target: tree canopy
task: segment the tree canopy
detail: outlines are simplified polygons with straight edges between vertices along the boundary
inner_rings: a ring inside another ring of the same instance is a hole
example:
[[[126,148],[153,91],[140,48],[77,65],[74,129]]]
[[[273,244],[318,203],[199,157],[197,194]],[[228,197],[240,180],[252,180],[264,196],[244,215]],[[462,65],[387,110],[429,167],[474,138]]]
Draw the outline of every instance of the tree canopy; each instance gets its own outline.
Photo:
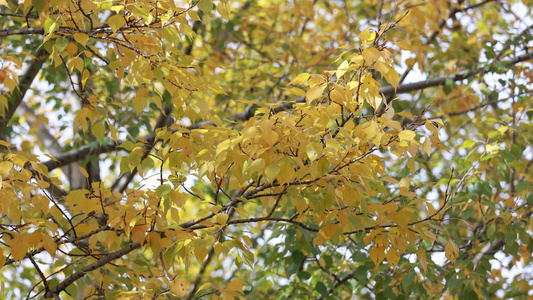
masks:
[[[436,298],[457,299],[523,299],[531,294],[533,147],[533,22],[532,0],[358,0],[263,0],[76,0],[0,0],[0,148],[0,294],[2,298],[107,299],[342,299],[353,298],[400,299]]]

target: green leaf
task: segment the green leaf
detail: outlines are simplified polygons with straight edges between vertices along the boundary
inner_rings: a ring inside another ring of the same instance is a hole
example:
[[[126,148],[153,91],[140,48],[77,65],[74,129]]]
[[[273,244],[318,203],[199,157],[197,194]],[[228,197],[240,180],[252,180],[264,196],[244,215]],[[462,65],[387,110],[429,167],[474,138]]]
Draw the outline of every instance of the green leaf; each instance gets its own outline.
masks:
[[[33,5],[35,9],[35,11],[39,12],[39,15],[42,12],[46,4],[46,0],[32,0]]]
[[[530,188],[531,186],[531,184],[529,182],[525,181],[520,181],[516,186],[516,191],[517,193],[521,193],[521,192]]]
[[[527,197],[527,200],[528,204],[533,205],[533,193],[529,193],[531,194]]]
[[[243,260],[245,264],[249,266],[249,267],[253,269],[254,265],[254,259],[255,261],[254,255],[251,251],[245,250],[242,252],[243,258]]]
[[[158,186],[156,190],[156,193],[158,197],[162,197],[166,195],[171,192],[172,188],[169,184],[165,184]]]
[[[146,171],[151,169],[155,166],[154,161],[151,157],[147,157],[141,162],[141,166],[145,174],[146,174]]]
[[[125,141],[118,147],[124,148],[126,150],[130,151],[134,149],[135,148],[135,144],[130,141]]]
[[[93,124],[91,130],[92,134],[96,137],[99,142],[103,142],[102,141],[105,135],[105,126],[101,123],[95,123],[97,124]]]
[[[468,140],[464,141],[462,145],[461,144],[460,148],[469,148],[475,145],[476,143],[475,141],[471,140]]]
[[[322,282],[318,282],[315,286],[315,290],[319,292],[322,296],[326,296],[327,294],[327,288]]]
[[[200,1],[198,4],[199,9],[207,15],[211,10],[213,8],[213,4],[212,3],[210,0],[200,0]]]
[[[45,35],[51,34],[52,33],[58,29],[59,27],[57,23],[54,19],[50,18],[49,18],[45,20],[44,27]]]

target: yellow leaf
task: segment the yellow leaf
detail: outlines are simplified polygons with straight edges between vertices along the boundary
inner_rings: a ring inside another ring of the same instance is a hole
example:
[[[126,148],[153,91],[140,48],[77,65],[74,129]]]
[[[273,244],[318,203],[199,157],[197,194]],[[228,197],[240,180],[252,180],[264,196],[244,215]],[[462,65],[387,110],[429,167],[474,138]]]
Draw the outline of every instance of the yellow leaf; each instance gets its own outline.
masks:
[[[78,50],[78,46],[74,43],[69,43],[65,49],[70,56],[74,56],[77,52]]]
[[[455,263],[458,253],[459,250],[457,246],[454,242],[450,240],[445,247],[445,256],[450,260],[452,264]]]
[[[443,149],[447,150],[447,148],[440,140],[438,136],[434,135],[430,136],[430,138],[433,145],[438,149]]]
[[[52,36],[48,34],[50,34],[56,31],[59,27],[58,23],[55,19],[49,18],[45,20],[44,27],[45,35],[48,35],[50,37]]]
[[[134,15],[144,19],[145,19],[147,22],[151,15],[148,9],[144,8],[141,6],[133,6],[131,9],[131,10],[133,14]]]
[[[39,245],[43,239],[43,235],[42,233],[38,231],[33,231],[29,236],[25,236],[24,238],[24,242],[31,248],[35,248],[41,245]]]
[[[380,73],[383,77],[388,73],[389,69],[389,67],[383,62],[379,60],[375,63],[374,67],[376,70],[380,72]]]
[[[170,282],[169,287],[170,291],[179,297],[182,298],[187,294],[191,284],[189,280],[185,278],[177,278]]]
[[[112,5],[110,9],[118,14],[120,11],[121,10],[125,9],[124,8],[124,5]]]
[[[310,76],[310,74],[308,73],[301,73],[290,82],[290,84],[302,85],[306,83]]]
[[[401,253],[405,253],[407,246],[407,241],[403,236],[401,237],[394,237],[392,240],[392,242],[395,248]]]
[[[370,251],[369,250],[369,254],[374,263],[376,267],[379,266],[384,259],[385,257],[385,247],[374,244],[374,245]]]
[[[320,229],[319,234],[324,240],[328,240],[332,238],[337,232],[337,226],[334,224],[327,224],[327,225]]]
[[[313,243],[314,247],[321,245],[323,245],[326,241],[319,235],[318,235],[313,239]]]
[[[6,261],[6,257],[4,256],[3,251],[0,251],[0,269],[4,266]]]
[[[79,43],[83,46],[85,47],[89,39],[89,36],[87,34],[81,33],[75,33],[73,36],[75,41]]]
[[[19,261],[23,259],[26,254],[28,250],[28,244],[24,243],[22,235],[18,234],[17,234],[10,243],[11,253],[12,257],[15,261]]]
[[[427,271],[427,261],[426,252],[424,248],[420,247],[417,251],[417,255],[418,261],[419,262],[422,269],[423,273],[426,273]]]
[[[81,172],[84,177],[88,178],[89,176],[88,172],[81,166],[79,165],[78,164],[78,168],[80,172]]]
[[[435,208],[434,207],[430,202],[426,202],[427,208],[428,206],[428,210],[430,214],[430,215],[434,215],[436,212]]]
[[[430,139],[429,138],[425,138],[423,145],[423,149],[426,154],[428,155],[432,154],[431,153]]]
[[[395,70],[392,68],[390,68],[388,72],[384,75],[385,78],[395,89],[396,90],[399,84],[399,75],[396,70]]]
[[[362,55],[365,61],[368,65],[371,65],[378,60],[381,56],[381,54],[379,50],[373,47],[372,47],[364,50],[363,49]]]
[[[325,79],[323,77],[315,76],[316,77],[311,77],[308,82],[309,87],[312,88],[321,83],[325,82]]]
[[[406,111],[401,111],[403,112],[398,112],[397,114],[404,117],[409,118],[416,117],[415,115],[411,113]]]
[[[233,279],[232,281],[228,283],[228,289],[232,290],[233,291],[242,291],[242,289],[243,285],[247,284],[246,281],[245,281],[241,279]]]
[[[348,71],[349,65],[348,61],[346,60],[344,61],[343,61],[337,70],[336,73],[337,80],[341,80],[339,79]]]
[[[280,166],[276,163],[270,163],[265,169],[265,174],[267,178],[271,181],[273,181],[275,177],[279,174],[280,170]]]
[[[302,214],[304,210],[308,208],[309,206],[308,200],[304,197],[300,197],[296,205],[297,212],[300,214]]]
[[[429,239],[428,241],[432,242],[436,240],[436,237],[434,233],[433,235],[433,232],[427,229],[422,229],[422,231],[421,235],[424,236],[424,235]]]
[[[412,221],[409,213],[408,213],[403,209],[396,214],[396,218],[395,222],[397,223],[400,228],[407,228],[408,224]]]
[[[217,6],[217,10],[220,14],[222,17],[227,18],[229,17],[230,11],[230,4],[225,1],[220,1],[218,5]]]
[[[260,170],[264,169],[265,165],[265,162],[263,158],[260,158],[253,161],[248,168],[248,172],[251,174],[252,174]]]
[[[324,86],[320,85],[317,85],[313,87],[306,92],[306,100],[308,103],[318,98],[323,95]]]
[[[204,14],[208,14],[212,8],[212,2],[208,0],[200,0],[198,4],[198,6],[200,9]]]
[[[378,109],[382,102],[382,98],[379,96],[371,96],[367,98],[367,102],[376,110]]]
[[[375,39],[376,35],[376,33],[374,32],[370,32],[370,29],[367,29],[362,32],[361,31],[360,37],[361,41],[373,41]]]
[[[216,221],[221,225],[225,225],[227,222],[229,216],[226,214],[220,214],[216,216]]]
[[[118,14],[110,17],[107,22],[111,28],[114,33],[119,29],[127,24],[123,16]]]
[[[189,10],[188,13],[191,19],[191,20],[196,21],[200,21],[200,19],[197,13],[193,10]]]
[[[498,133],[499,132],[503,135],[508,129],[508,127],[503,125],[498,129]]]
[[[206,289],[212,286],[212,284],[213,283],[207,282],[203,284],[198,288],[198,291],[201,291]],[[219,243],[215,245],[222,246]]]
[[[361,55],[355,55],[351,58],[351,62],[357,65],[361,63],[364,59]]]
[[[4,161],[0,162],[0,175],[2,178],[3,179],[7,177],[14,166],[14,165],[12,162],[8,161]]]
[[[102,142],[103,139],[105,135],[105,126],[101,123],[97,123],[92,125],[91,131],[98,141]]]
[[[321,145],[319,143],[313,142],[315,143],[309,143],[307,146],[307,154],[308,158],[312,161],[316,159],[318,156],[320,152],[321,154],[322,149]]]
[[[247,235],[243,235],[242,237],[244,241],[248,246],[253,247],[253,243],[251,239]]]
[[[393,267],[393,268],[396,267],[400,259],[400,256],[397,250],[393,247],[391,247],[387,252],[386,256],[387,260]]]
[[[81,83],[82,83],[82,88],[84,88],[86,83],[86,82],[90,76],[91,75],[88,69],[86,69],[83,71]]]
[[[407,162],[407,166],[409,169],[411,173],[411,175],[414,175],[415,171],[416,171],[415,166],[415,162],[413,158],[409,158]]]
[[[400,132],[398,136],[402,139],[405,140],[409,141],[413,139],[416,135],[416,133],[410,130],[405,130],[401,132]]]
[[[294,95],[299,97],[301,96],[305,96],[305,91],[299,88],[295,87],[290,87],[292,88],[287,88],[286,90],[289,94]]]
[[[146,108],[147,104],[146,98],[142,97],[134,97],[132,101],[132,103],[137,114],[138,115]]]

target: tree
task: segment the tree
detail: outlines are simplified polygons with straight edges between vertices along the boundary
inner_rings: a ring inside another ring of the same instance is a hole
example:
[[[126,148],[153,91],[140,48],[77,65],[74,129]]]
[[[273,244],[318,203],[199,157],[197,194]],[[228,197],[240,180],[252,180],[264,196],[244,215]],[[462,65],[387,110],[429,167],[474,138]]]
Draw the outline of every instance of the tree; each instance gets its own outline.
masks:
[[[533,278],[527,276],[533,246],[532,231],[532,158],[533,24],[530,0],[382,1],[255,1],[203,0],[185,1],[149,0],[121,1],[5,0],[1,4],[0,127],[2,134],[0,163],[1,263],[2,298],[107,299],[275,299],[412,298],[526,298]]]

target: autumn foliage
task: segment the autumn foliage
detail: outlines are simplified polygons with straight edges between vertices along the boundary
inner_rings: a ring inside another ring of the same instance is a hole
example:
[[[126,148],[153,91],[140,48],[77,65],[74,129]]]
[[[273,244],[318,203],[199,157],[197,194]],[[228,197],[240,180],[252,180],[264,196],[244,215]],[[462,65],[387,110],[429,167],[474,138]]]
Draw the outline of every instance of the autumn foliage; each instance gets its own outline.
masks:
[[[342,1],[136,0],[132,1],[0,0],[0,88],[0,266],[1,298],[108,299],[406,299],[524,298],[531,292],[532,212],[532,157],[533,23],[531,16],[532,1],[453,0],[449,1]]]

